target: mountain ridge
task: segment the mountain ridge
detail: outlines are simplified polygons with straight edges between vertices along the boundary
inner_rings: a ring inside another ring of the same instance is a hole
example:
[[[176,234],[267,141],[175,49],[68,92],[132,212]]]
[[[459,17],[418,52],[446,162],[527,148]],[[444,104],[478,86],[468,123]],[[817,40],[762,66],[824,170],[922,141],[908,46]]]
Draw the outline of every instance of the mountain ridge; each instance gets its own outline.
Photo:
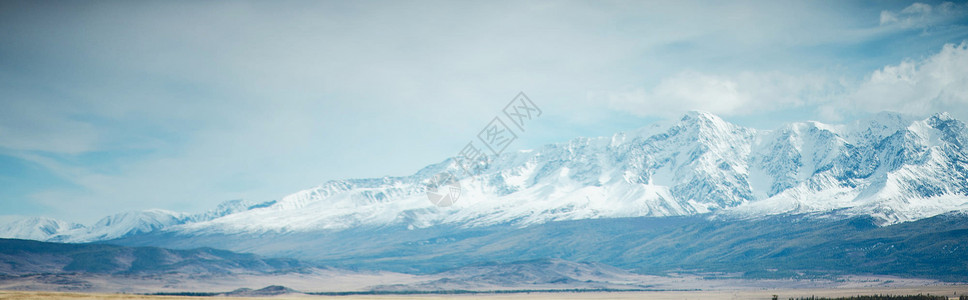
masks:
[[[51,241],[82,242],[108,240],[157,231],[171,231],[183,234],[323,231],[396,224],[416,228],[445,224],[472,227],[506,224],[525,226],[563,220],[633,217],[658,217],[711,214],[716,217],[752,218],[765,215],[813,213],[875,216],[885,225],[926,218],[950,211],[968,210],[968,131],[964,123],[943,112],[922,119],[886,112],[845,125],[830,125],[814,121],[789,123],[774,130],[760,130],[738,126],[706,112],[691,112],[667,126],[651,126],[607,137],[577,138],[527,151],[508,152],[496,157],[474,178],[461,173],[451,158],[428,166],[409,176],[336,180],[262,204],[227,202],[212,211],[194,215],[157,210],[124,213],[107,217],[91,227],[36,231],[38,221],[0,227],[0,237],[28,238]],[[432,175],[448,171],[460,179],[462,198],[451,208],[434,207],[426,198],[423,185]]]

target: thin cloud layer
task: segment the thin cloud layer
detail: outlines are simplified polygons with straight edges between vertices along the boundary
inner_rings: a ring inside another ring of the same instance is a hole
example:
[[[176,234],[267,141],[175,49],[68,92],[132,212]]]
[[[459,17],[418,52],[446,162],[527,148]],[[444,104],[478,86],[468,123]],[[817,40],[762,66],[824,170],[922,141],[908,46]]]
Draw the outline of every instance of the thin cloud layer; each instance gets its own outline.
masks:
[[[686,71],[662,80],[653,88],[649,90],[642,88],[629,92],[606,94],[607,100],[614,109],[629,111],[635,115],[669,117],[691,110],[701,110],[728,116],[742,116],[801,106],[816,101],[833,88],[826,78],[819,76],[795,76],[778,72],[757,73],[753,72],[745,72],[732,76],[723,76],[711,75],[693,71]]]
[[[884,10],[880,12],[880,25],[885,26],[895,26],[912,28],[924,28],[941,23],[948,22],[954,19],[967,17],[968,13],[968,3],[957,4],[952,2],[944,2],[935,6],[924,3],[916,2],[898,11]]]

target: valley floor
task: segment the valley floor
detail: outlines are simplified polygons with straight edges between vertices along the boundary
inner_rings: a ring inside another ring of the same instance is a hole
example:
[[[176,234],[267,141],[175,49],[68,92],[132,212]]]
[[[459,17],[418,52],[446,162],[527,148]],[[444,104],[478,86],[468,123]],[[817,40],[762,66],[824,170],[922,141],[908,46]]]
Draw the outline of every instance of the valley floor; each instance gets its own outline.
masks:
[[[253,300],[258,299],[347,299],[459,299],[654,299],[658,300],[691,299],[771,299],[773,295],[778,295],[779,299],[787,299],[793,297],[807,297],[811,296],[838,297],[881,294],[904,295],[930,294],[947,296],[951,299],[958,299],[959,295],[968,294],[968,285],[943,285],[939,286],[892,288],[855,288],[833,289],[776,289],[742,290],[629,292],[522,293],[508,294],[473,294],[451,295],[367,295],[335,296],[285,295],[267,298],[196,297],[166,296],[154,296],[123,294],[81,293],[18,291],[10,291],[0,290],[0,299],[36,300],[47,299],[171,299],[186,300],[239,299]]]
[[[341,293],[334,297],[354,299],[372,299],[475,298],[506,299],[526,298],[547,299],[558,298],[581,299],[767,299],[776,294],[782,299],[805,296],[834,296],[872,294],[912,294],[927,293],[950,296],[968,294],[968,283],[957,284],[925,279],[902,278],[889,276],[845,276],[832,279],[795,280],[789,279],[752,279],[730,278],[721,274],[718,278],[694,275],[658,276],[631,274],[614,278],[584,278],[564,282],[504,281],[462,279],[440,275],[415,275],[387,272],[365,272],[349,273],[345,271],[317,270],[313,272],[270,275],[197,276],[184,274],[146,275],[50,274],[0,277],[0,299],[146,299],[193,299],[189,297],[151,297],[138,295],[160,293],[225,293],[229,296],[261,296],[288,293],[284,297],[297,298],[327,298],[302,293]],[[496,293],[432,294],[431,291],[502,291]],[[408,291],[423,291],[423,294],[414,294]],[[583,292],[546,292],[546,291],[577,291]],[[537,291],[524,294],[517,291]],[[58,291],[66,294],[39,291]]]

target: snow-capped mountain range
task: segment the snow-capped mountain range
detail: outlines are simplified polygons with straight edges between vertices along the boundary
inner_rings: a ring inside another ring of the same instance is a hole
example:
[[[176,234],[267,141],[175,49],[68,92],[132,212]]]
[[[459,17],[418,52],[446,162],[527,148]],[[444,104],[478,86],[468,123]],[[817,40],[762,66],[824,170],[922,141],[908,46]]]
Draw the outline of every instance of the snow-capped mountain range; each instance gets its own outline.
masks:
[[[336,231],[369,226],[401,226],[423,228],[438,225],[472,227],[505,224],[523,226],[565,220],[650,216],[655,217],[707,214],[713,217],[746,218],[778,214],[871,215],[888,224],[921,219],[951,211],[968,209],[968,127],[943,112],[924,119],[884,113],[845,125],[830,125],[817,122],[790,123],[774,130],[758,130],[731,124],[710,113],[690,112],[674,123],[658,124],[609,137],[579,138],[538,149],[506,153],[492,159],[476,177],[466,176],[450,159],[428,166],[411,176],[337,180],[272,201],[259,204],[230,201],[209,212],[195,215],[156,210],[124,213],[107,217],[90,227],[44,218],[27,219],[0,227],[0,237],[67,242],[105,241],[152,231],[165,231],[183,234],[246,234],[268,232]],[[462,189],[460,199],[452,207],[438,207],[428,201],[425,185],[431,177],[444,171],[457,175]]]
[[[0,238],[14,238],[47,241],[69,241],[73,242],[109,240],[131,235],[169,228],[173,226],[210,220],[243,211],[269,205],[274,202],[268,202],[260,204],[253,204],[240,200],[231,200],[219,204],[217,208],[201,214],[187,214],[158,209],[125,212],[105,217],[90,226],[43,217],[33,217],[9,223],[0,227]]]

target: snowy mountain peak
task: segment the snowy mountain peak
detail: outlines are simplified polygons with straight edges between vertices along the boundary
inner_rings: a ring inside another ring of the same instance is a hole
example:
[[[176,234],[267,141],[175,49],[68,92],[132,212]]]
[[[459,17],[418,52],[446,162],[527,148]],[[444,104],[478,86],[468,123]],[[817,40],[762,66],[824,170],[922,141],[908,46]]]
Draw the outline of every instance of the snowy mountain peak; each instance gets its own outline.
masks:
[[[719,117],[710,113],[697,111],[692,111],[685,114],[676,126],[686,127],[698,131],[697,133],[706,134],[720,134],[735,130],[738,126],[725,121]]]
[[[935,114],[929,119],[939,120],[941,121],[956,120],[947,112],[940,112]]]
[[[696,110],[692,110],[685,113],[680,119],[680,121],[697,120],[716,122],[725,122],[718,116],[714,114],[704,111]]]

